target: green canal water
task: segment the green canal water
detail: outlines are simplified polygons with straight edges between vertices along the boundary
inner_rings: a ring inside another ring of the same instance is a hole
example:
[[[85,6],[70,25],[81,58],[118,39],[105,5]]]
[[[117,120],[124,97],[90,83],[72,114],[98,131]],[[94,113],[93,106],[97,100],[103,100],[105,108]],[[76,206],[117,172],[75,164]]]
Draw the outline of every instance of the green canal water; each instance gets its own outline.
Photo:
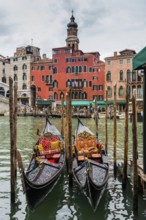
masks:
[[[68,188],[68,177],[65,171],[57,184],[52,191],[35,211],[31,212],[27,206],[25,196],[23,193],[20,175],[18,172],[17,185],[17,201],[15,207],[12,206],[10,202],[10,150],[9,117],[0,117],[0,220],[18,219],[19,220],[92,220],[113,220],[129,220],[133,219],[140,220],[146,219],[146,200],[143,199],[142,195],[139,195],[139,207],[138,214],[134,215],[132,208],[132,186],[130,182],[128,184],[126,190],[122,191],[121,178],[114,179],[112,174],[113,163],[112,165],[113,155],[113,120],[108,120],[108,132],[109,134],[108,143],[110,163],[110,175],[107,186],[96,212],[93,211],[87,200],[74,182],[72,188]],[[45,124],[45,118],[19,117],[18,120],[18,132],[17,147],[21,152],[23,159],[24,167],[27,167],[31,156],[32,148],[37,139],[36,131],[38,127],[41,131]],[[117,123],[117,156],[119,161],[123,159],[124,133],[124,121],[120,119]],[[138,123],[138,151],[139,159],[142,159],[142,123]],[[104,144],[105,141],[105,126],[104,119],[99,119],[99,137]],[[132,133],[131,124],[129,121],[129,159],[132,158]],[[90,127],[93,132],[95,131],[95,123],[94,119],[83,119],[83,123]],[[50,119],[53,124],[57,126],[60,131],[61,120],[59,119]],[[73,118],[73,132],[75,129],[77,124],[77,120]]]

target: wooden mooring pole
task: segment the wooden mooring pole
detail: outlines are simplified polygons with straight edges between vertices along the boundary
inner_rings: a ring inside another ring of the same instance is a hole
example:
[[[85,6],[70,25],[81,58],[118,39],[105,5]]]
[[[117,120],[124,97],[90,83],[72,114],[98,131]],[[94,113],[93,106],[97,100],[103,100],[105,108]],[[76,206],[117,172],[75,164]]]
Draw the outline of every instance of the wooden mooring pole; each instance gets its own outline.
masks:
[[[107,93],[107,89],[106,91],[106,108],[105,112],[106,110],[105,119],[105,151],[107,155],[108,153],[108,125],[107,121],[108,115],[108,102]]]
[[[127,83],[126,88],[126,98],[125,113],[125,129],[124,133],[125,131],[124,140],[124,159],[123,170],[122,181],[122,185],[124,189],[126,187],[127,177],[127,171],[128,155],[128,130],[129,132],[128,127],[128,120],[129,104],[129,87]]]
[[[116,179],[117,173],[117,151],[116,153],[117,149],[116,150],[117,146],[117,124],[116,109],[116,83],[114,86],[114,119],[113,117],[114,121],[114,151],[113,155],[114,159],[114,176]]]
[[[98,139],[98,110],[97,101],[97,97],[95,97],[95,120],[96,132],[96,136]]]
[[[62,109],[61,114],[61,134],[63,138],[64,136],[64,97],[62,94],[61,99],[61,105]]]
[[[132,126],[133,142],[133,210],[136,211],[138,210],[138,174],[137,161],[138,157],[137,144],[137,118],[136,101],[136,90],[134,90],[134,93],[132,99]]]
[[[16,186],[17,170],[17,166],[16,161],[17,163],[16,152],[16,146],[17,128],[17,87],[16,83],[13,90],[13,81],[11,77],[9,77],[9,89],[10,93],[9,98],[9,105],[10,129],[10,152],[11,170],[11,202],[14,203],[15,203],[16,193]]]
[[[72,110],[71,103],[71,99],[72,93],[71,89],[70,89],[66,96],[66,115],[65,132],[65,137],[66,153],[66,161],[67,171],[69,175],[69,185],[72,185],[72,130],[71,115],[72,113],[71,108]]]

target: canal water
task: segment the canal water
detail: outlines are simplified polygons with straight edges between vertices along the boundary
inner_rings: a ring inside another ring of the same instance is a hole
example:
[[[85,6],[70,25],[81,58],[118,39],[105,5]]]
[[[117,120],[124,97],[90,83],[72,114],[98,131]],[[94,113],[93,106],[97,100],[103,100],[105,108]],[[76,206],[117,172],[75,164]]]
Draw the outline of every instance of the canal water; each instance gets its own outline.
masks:
[[[74,182],[72,188],[68,188],[68,177],[65,170],[64,173],[57,184],[52,191],[35,211],[30,211],[27,206],[25,196],[23,192],[20,176],[18,172],[17,185],[17,199],[15,207],[12,206],[10,202],[10,142],[9,121],[9,117],[4,117],[0,117],[0,220],[7,220],[11,219],[16,220],[69,220],[106,220],[133,220],[131,219],[141,220],[146,219],[146,201],[140,193],[139,198],[139,209],[137,214],[134,214],[132,210],[132,186],[130,182],[128,184],[126,190],[122,191],[121,178],[113,179],[112,163],[113,157],[113,120],[108,120],[108,132],[109,134],[108,143],[110,163],[110,175],[107,186],[99,205],[95,213],[87,200]],[[24,167],[27,167],[32,153],[32,147],[38,139],[36,132],[38,127],[41,131],[44,127],[45,123],[45,118],[23,117],[18,117],[18,133],[17,148],[21,151]],[[117,120],[117,156],[119,161],[123,159],[124,147],[124,120]],[[142,159],[142,123],[138,123],[138,151],[139,159]],[[104,144],[105,141],[105,126],[104,119],[99,119],[99,137]],[[131,124],[129,121],[129,159],[132,158],[132,131]],[[83,123],[90,127],[90,128],[95,133],[95,123],[94,119],[82,119]],[[52,123],[60,129],[61,119],[50,119]],[[75,129],[77,124],[77,120],[73,118],[73,132]]]

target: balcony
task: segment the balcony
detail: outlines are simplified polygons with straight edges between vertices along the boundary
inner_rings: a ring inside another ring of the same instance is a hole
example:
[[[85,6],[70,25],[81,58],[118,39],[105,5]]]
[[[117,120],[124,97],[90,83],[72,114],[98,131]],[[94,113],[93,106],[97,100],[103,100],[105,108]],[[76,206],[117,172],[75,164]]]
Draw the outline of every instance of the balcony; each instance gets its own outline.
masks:
[[[52,85],[53,83],[53,81],[47,80],[45,81],[46,85]]]
[[[83,90],[83,85],[72,85],[71,87],[72,91],[81,90]]]

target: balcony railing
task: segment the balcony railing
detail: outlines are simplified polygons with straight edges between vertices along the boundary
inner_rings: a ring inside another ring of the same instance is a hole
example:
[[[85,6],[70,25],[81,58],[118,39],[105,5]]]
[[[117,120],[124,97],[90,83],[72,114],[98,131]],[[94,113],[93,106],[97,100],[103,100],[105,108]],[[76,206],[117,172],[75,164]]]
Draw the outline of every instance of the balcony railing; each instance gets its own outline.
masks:
[[[52,85],[53,83],[53,81],[47,80],[45,81],[46,85]]]

